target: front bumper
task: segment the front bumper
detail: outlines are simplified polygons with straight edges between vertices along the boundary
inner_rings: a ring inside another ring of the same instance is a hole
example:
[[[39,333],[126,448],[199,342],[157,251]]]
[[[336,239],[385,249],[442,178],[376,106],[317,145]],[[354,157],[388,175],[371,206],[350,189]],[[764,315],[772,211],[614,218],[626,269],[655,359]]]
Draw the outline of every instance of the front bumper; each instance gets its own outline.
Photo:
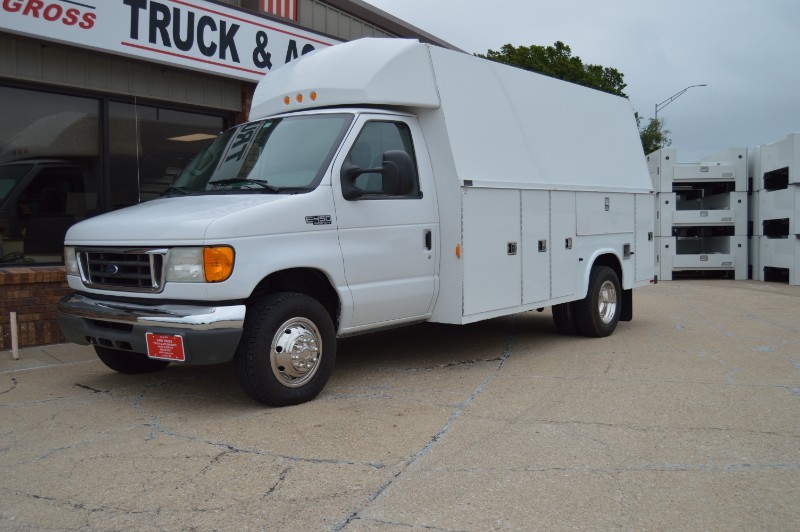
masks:
[[[67,341],[83,345],[97,345],[137,353],[147,353],[146,333],[183,336],[187,363],[196,364],[215,364],[230,361],[236,352],[243,330],[246,309],[244,305],[215,306],[205,305],[147,305],[99,300],[80,294],[72,294],[62,299],[58,306],[58,322]]]

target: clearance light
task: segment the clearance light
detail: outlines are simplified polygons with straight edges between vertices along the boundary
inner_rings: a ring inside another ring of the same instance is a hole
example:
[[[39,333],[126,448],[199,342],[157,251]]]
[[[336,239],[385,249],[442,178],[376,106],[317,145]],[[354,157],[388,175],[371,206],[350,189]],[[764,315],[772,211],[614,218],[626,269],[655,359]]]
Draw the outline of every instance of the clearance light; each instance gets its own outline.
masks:
[[[303,99],[303,95],[298,93],[296,96],[296,99],[298,103],[302,103]]]
[[[284,99],[284,101],[285,105],[289,105],[291,102],[291,98],[288,96],[287,95]]]
[[[232,273],[234,262],[234,250],[226,246],[208,247],[203,248],[203,259],[205,278],[208,283],[222,282],[228,279]]]
[[[316,101],[317,97],[317,93],[314,91],[312,91],[310,95],[310,97],[312,101]]]
[[[457,244],[455,248],[455,251],[456,257],[460,259],[461,257],[461,248],[460,244]]]

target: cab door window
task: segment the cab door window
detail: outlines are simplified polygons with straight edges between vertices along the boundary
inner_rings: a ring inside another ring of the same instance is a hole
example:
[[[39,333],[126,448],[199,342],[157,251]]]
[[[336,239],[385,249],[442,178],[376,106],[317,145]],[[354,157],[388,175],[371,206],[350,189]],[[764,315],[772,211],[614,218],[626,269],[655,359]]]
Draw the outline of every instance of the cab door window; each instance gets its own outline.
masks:
[[[345,162],[358,168],[360,173],[353,183],[357,189],[363,193],[360,199],[387,197],[398,198],[422,198],[419,182],[416,160],[410,131],[408,125],[402,122],[378,121],[371,121],[365,125],[347,156]],[[413,183],[399,195],[390,180],[389,173],[379,171],[384,165],[384,154],[391,151],[403,151],[411,158],[413,170],[411,178]],[[370,169],[376,169],[372,172],[363,172]]]

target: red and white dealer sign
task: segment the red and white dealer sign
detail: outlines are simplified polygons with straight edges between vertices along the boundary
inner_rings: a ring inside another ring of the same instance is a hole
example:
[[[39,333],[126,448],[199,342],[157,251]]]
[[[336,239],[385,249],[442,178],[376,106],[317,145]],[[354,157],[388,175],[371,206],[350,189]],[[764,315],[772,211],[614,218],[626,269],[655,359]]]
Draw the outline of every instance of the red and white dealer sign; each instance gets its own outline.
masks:
[[[178,335],[167,335],[150,333],[146,333],[147,353],[149,358],[178,362],[184,362],[186,359],[185,351],[182,337]]]
[[[249,81],[257,81],[272,70],[318,48],[338,44],[337,40],[243,11],[199,0],[0,0],[0,29],[9,32],[120,55],[158,62]]]

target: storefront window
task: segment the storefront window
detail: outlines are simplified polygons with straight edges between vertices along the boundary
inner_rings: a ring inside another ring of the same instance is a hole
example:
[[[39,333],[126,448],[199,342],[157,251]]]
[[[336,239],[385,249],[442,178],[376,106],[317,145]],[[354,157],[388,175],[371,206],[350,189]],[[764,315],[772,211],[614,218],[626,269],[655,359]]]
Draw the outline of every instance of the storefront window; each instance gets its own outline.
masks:
[[[0,238],[0,267],[36,264],[59,264],[63,262],[62,252],[64,237],[68,228],[75,223],[104,211],[120,208],[158,197],[193,157],[211,142],[228,125],[222,116],[188,112],[134,103],[108,102],[108,120],[102,120],[103,99],[74,96],[12,87],[0,87]],[[108,139],[108,150],[104,153],[102,140],[105,133]],[[102,175],[107,160],[108,175]]]
[[[114,209],[131,205],[157,197],[170,186],[173,180],[195,155],[208,145],[226,127],[221,117],[190,113],[142,105],[111,102],[109,106],[110,123],[111,203]]]
[[[99,100],[5,87],[0,87],[0,170],[0,265],[36,263],[61,263],[64,234],[71,224],[99,212],[100,136]]]

